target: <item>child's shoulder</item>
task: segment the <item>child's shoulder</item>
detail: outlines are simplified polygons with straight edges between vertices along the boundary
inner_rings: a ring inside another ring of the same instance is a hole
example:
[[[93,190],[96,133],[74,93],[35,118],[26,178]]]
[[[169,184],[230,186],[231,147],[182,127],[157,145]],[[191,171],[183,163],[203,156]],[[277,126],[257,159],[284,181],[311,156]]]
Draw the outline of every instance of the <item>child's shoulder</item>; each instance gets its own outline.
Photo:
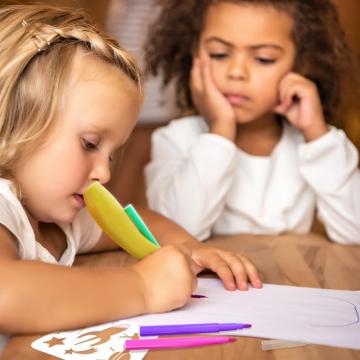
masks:
[[[208,126],[204,119],[200,116],[194,115],[190,115],[192,116],[188,116],[172,120],[166,125],[161,127],[154,131],[154,137],[160,136],[162,137],[166,137],[173,138],[171,137],[181,138],[183,137],[190,138],[199,136],[200,134],[208,132]]]
[[[21,203],[16,194],[16,190],[14,185],[11,181],[1,178],[0,179],[0,223],[4,226],[18,239],[31,239],[33,232],[24,209]],[[22,246],[19,242],[20,253],[22,250]]]
[[[19,201],[16,195],[16,192],[14,184],[10,181],[6,179],[2,178],[0,178],[0,198],[2,199],[1,204],[10,202],[11,203],[19,203]]]
[[[185,152],[195,144],[201,135],[208,132],[208,126],[204,119],[200,116],[193,115],[176,119],[171,121],[166,125],[155,130],[152,136],[152,149],[157,148],[162,149],[161,152],[168,147],[174,147],[181,151]]]

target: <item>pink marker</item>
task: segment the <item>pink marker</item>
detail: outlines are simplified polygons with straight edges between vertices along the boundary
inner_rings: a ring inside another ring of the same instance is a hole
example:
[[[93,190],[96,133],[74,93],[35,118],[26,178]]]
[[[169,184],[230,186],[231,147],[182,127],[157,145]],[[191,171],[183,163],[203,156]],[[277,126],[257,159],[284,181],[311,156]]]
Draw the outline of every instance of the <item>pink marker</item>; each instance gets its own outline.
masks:
[[[183,348],[202,346],[218,344],[222,344],[236,341],[236,338],[230,337],[181,337],[177,338],[165,338],[151,339],[125,340],[125,349],[128,350],[156,349],[179,348]]]

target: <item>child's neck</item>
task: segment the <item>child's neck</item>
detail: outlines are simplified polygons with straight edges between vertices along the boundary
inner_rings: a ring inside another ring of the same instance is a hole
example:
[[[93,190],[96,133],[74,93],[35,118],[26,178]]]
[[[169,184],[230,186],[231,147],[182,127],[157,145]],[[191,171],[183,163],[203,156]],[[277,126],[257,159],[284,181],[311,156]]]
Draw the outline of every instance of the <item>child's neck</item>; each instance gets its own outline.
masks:
[[[281,124],[274,114],[266,114],[260,118],[244,124],[239,124],[237,128],[237,133],[235,143],[238,148],[251,155],[258,156],[270,156],[275,147],[280,140],[282,132]]]
[[[56,260],[59,260],[66,249],[67,243],[65,235],[63,231],[57,224],[40,222],[33,217],[26,208],[25,208],[29,221],[33,229],[36,242],[40,243],[41,245],[49,251],[49,253],[53,255]]]

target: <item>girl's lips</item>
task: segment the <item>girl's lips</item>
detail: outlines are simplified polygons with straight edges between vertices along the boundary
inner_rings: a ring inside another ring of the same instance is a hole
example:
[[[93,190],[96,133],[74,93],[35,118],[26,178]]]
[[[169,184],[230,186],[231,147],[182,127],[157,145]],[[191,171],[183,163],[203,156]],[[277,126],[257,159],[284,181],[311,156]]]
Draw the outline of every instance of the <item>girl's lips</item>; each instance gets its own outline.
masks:
[[[76,201],[76,202],[80,208],[84,208],[85,206],[85,202],[83,196],[80,194],[75,193],[73,196]]]
[[[250,98],[246,96],[242,95],[232,94],[225,94],[225,97],[231,105],[241,105],[250,100]]]

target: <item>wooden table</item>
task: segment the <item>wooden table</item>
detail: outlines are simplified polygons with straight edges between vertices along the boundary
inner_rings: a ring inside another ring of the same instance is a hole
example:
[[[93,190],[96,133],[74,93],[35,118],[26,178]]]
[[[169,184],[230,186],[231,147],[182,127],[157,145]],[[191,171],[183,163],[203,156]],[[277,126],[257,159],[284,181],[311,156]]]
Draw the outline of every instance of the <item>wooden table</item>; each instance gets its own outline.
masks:
[[[254,260],[260,270],[264,282],[275,284],[348,290],[360,290],[360,246],[347,246],[331,243],[321,236],[313,234],[305,235],[286,234],[279,236],[251,236],[244,235],[214,238],[207,242],[224,248],[245,253]],[[316,345],[307,345],[303,347],[265,351],[261,351],[261,338],[239,337],[236,342],[223,345],[177,350],[169,350],[151,351],[146,355],[145,360],[178,360],[204,359],[208,360],[217,359],[235,360],[242,359],[276,360],[289,359],[295,360],[300,359],[318,359],[335,360],[360,359],[360,351]],[[6,360],[35,360],[55,359],[55,357],[34,350],[29,346],[39,335],[34,336],[16,336],[10,340],[1,359]],[[101,266],[118,263],[125,265],[130,264],[132,260],[123,251],[79,256],[76,263],[81,266]]]

